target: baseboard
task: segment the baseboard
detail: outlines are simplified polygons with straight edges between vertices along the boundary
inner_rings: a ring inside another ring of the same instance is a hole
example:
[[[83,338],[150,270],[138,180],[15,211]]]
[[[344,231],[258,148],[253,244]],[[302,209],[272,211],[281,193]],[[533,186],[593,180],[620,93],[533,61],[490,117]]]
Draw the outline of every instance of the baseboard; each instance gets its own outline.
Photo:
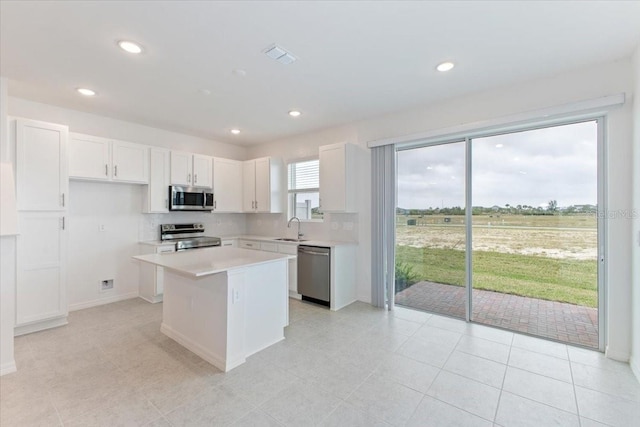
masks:
[[[148,302],[153,304],[161,302],[163,302],[163,294],[159,294],[161,295],[153,296],[150,298],[140,295],[138,296],[142,299]]]
[[[80,303],[77,303],[69,305],[69,311],[75,311],[107,304],[138,297],[138,292],[129,292],[131,293],[122,294],[98,299]]]
[[[629,363],[629,353],[625,352],[620,352],[612,350],[611,350],[609,346],[607,346],[605,352],[605,356],[608,358],[618,361],[622,362]]]
[[[631,356],[629,362],[631,368],[636,377],[636,378],[640,383],[640,361],[639,357]]]
[[[181,345],[224,372],[226,372],[244,363],[246,359],[244,358],[234,361],[226,361],[220,357],[210,352],[197,343],[188,338],[171,328],[163,322],[161,325],[161,332]]]
[[[15,360],[13,360],[13,361],[5,363],[0,366],[0,376],[1,376],[12,373],[17,371],[17,366],[16,368]]]
[[[302,295],[294,291],[289,290],[289,298],[300,300],[301,300],[302,296]]]
[[[19,336],[31,333],[63,326],[68,324],[67,316],[64,316],[53,319],[45,320],[31,323],[14,327],[14,336]]]

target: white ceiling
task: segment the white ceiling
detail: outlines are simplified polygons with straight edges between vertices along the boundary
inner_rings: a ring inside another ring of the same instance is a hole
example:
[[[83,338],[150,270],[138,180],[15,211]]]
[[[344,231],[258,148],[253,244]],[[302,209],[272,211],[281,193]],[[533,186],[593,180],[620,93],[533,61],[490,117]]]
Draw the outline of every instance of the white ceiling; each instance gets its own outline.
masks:
[[[640,39],[640,1],[563,1],[329,2],[95,1],[4,1],[0,1],[0,74],[9,78],[10,95],[222,141],[243,144],[256,144],[431,103],[447,98],[555,73],[593,63],[629,57]],[[261,53],[274,42],[289,50],[299,59],[291,65],[282,65]],[[116,46],[117,40],[130,39],[141,43],[146,51],[138,56],[127,55]],[[453,60],[457,67],[444,75],[433,70],[443,60]],[[95,98],[83,98],[74,91],[78,87],[90,87],[99,93]],[[304,114],[295,120],[286,114],[291,109],[300,109]],[[246,70],[245,78],[231,73],[234,68]],[[238,137],[228,133],[235,126],[243,131]],[[201,89],[212,91],[208,97],[202,94]]]

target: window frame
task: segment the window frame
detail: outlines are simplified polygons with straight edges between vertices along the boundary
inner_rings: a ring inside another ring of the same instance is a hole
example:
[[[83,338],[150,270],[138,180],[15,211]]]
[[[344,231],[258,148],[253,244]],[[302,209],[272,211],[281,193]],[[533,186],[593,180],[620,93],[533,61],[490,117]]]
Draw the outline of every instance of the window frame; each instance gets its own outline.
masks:
[[[288,160],[286,165],[287,181],[287,213],[289,218],[296,216],[294,204],[295,200],[295,195],[307,193],[316,193],[320,194],[319,172],[319,156],[311,156],[307,157],[292,159]],[[291,165],[306,162],[313,161],[318,160],[318,187],[301,189],[289,189],[290,181],[289,177]],[[311,218],[307,219],[299,218],[300,222],[311,222],[320,223],[324,222],[324,212],[319,213],[323,216],[320,218]]]

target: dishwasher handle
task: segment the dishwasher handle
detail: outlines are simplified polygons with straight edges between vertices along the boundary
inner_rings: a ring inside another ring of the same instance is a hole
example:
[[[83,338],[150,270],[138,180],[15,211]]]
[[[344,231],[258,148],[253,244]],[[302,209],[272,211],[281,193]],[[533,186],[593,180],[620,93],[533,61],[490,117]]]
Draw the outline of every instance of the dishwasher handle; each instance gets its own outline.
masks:
[[[303,253],[307,254],[325,256],[329,256],[329,253],[327,252],[320,252],[307,250],[299,248],[298,251],[299,253]]]

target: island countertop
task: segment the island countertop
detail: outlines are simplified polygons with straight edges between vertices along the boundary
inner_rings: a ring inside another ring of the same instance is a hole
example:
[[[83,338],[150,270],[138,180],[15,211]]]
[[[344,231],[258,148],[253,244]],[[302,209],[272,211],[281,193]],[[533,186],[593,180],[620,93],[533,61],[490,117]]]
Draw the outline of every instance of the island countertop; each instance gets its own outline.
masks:
[[[132,258],[173,270],[183,275],[195,278],[211,275],[227,271],[270,262],[281,259],[291,259],[296,257],[292,255],[228,247],[214,247],[170,253],[152,254],[135,256]]]

